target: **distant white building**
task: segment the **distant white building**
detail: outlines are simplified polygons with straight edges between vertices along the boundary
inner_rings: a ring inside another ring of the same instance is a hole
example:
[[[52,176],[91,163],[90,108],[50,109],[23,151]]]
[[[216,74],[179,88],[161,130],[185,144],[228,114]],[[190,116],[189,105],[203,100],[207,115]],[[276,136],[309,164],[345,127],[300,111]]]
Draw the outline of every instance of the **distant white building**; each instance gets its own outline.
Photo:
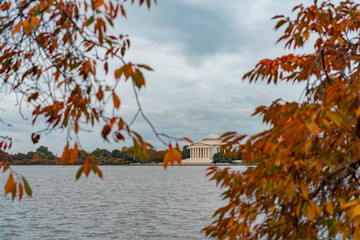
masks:
[[[220,136],[219,136],[215,134],[211,134],[207,136],[200,142],[191,144],[190,147],[190,158],[186,159],[185,158],[182,162],[185,164],[207,164],[212,163],[214,154],[220,151],[221,145],[223,144],[220,139]]]

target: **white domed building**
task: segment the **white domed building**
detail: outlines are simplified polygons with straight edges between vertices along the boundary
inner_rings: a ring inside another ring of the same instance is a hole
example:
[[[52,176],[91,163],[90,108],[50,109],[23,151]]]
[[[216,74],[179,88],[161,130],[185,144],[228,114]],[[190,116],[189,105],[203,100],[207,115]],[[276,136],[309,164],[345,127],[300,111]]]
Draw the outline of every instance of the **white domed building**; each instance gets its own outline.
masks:
[[[223,144],[220,139],[220,136],[215,134],[211,134],[207,136],[200,142],[191,144],[190,147],[190,158],[186,159],[185,159],[181,162],[184,164],[211,164],[213,161],[213,155],[218,152],[219,152],[222,144]]]

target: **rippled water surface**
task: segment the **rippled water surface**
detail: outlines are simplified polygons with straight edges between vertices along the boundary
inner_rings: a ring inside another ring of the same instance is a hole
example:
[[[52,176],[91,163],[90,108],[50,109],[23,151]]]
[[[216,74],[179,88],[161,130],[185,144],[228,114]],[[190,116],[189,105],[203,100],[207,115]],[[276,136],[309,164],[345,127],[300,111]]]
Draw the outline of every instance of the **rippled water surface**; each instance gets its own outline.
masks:
[[[221,190],[205,177],[207,167],[190,166],[182,167],[171,167],[164,171],[163,167],[153,166],[101,166],[104,176],[104,181],[93,175],[87,179],[82,176],[79,181],[75,182],[76,166],[65,167],[59,166],[16,166],[12,168],[26,177],[32,188],[33,192],[33,198],[24,197],[20,204],[17,199],[12,203],[10,197],[3,197],[3,190],[0,190],[0,239],[151,239],[155,240],[166,239],[205,239],[204,233],[200,230],[212,222],[211,216],[217,208],[221,206]],[[4,186],[6,180],[4,174],[0,174],[0,186]]]

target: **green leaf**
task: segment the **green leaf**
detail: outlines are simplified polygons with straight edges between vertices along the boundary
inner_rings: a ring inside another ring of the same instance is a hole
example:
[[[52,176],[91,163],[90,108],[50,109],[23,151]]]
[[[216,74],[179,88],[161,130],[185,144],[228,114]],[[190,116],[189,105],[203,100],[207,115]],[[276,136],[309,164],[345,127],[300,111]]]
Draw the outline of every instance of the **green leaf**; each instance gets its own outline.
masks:
[[[79,179],[83,171],[84,167],[83,166],[79,168],[76,174],[76,181]]]
[[[143,68],[150,71],[154,71],[150,66],[143,64],[137,64],[138,67]]]
[[[31,188],[28,183],[26,179],[24,178],[26,177],[22,177],[23,183],[24,183],[25,193],[29,196],[31,197],[32,196],[32,192]]]
[[[87,26],[91,25],[94,21],[95,20],[94,16],[92,16],[87,20],[86,25]]]
[[[92,171],[96,174],[97,172],[96,164],[92,163],[91,166]]]

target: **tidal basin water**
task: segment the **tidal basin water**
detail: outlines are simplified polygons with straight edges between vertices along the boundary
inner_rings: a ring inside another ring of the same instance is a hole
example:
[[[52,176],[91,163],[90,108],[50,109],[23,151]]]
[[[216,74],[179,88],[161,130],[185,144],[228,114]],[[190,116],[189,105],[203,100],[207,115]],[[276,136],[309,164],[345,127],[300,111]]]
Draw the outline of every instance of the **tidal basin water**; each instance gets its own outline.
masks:
[[[221,194],[222,190],[215,186],[214,182],[205,177],[207,167],[197,166],[169,167],[166,171],[161,167],[155,166],[101,166],[105,180],[101,180],[91,172],[89,178],[82,177],[75,183],[75,175],[79,166],[14,166],[13,169],[26,177],[33,191],[33,198],[25,197],[19,204],[17,199],[12,203],[10,196],[4,197],[4,192],[0,189],[0,239],[125,239],[151,239],[155,240],[188,239],[206,239],[201,229],[208,225],[213,221],[211,217],[216,209],[222,206]],[[2,189],[5,184],[7,174],[0,173],[0,185]],[[242,166],[232,167],[236,170],[241,170]]]

